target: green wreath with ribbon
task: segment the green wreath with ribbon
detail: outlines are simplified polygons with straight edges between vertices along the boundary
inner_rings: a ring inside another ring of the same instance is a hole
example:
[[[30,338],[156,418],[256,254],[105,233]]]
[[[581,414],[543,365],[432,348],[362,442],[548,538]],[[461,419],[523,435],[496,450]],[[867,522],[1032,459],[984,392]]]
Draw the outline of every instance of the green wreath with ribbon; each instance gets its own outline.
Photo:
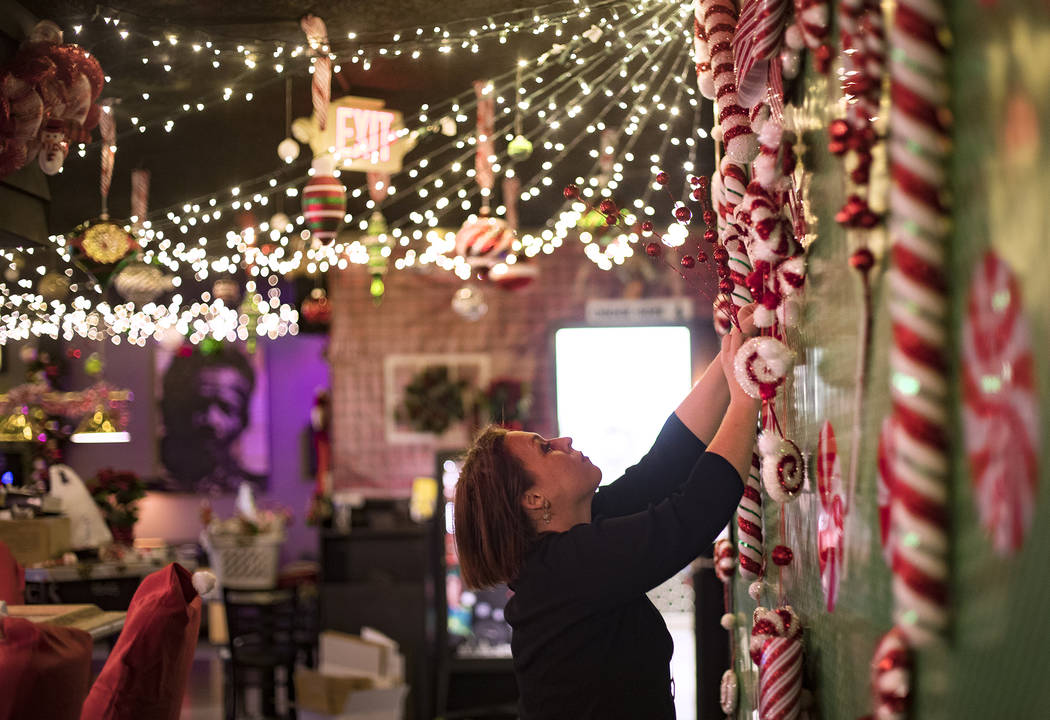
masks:
[[[416,431],[438,435],[442,434],[454,423],[463,420],[466,416],[466,405],[464,397],[468,384],[465,380],[455,380],[450,377],[449,368],[443,365],[427,366],[417,373],[405,388],[403,398],[395,410],[395,417],[397,421],[408,425]]]

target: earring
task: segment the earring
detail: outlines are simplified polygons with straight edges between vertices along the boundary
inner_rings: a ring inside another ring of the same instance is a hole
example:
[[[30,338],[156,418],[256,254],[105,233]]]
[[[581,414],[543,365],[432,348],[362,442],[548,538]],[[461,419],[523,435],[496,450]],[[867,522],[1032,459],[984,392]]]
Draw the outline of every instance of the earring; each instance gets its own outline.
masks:
[[[550,525],[552,517],[550,500],[544,499],[542,509],[543,511],[541,516],[544,523]]]

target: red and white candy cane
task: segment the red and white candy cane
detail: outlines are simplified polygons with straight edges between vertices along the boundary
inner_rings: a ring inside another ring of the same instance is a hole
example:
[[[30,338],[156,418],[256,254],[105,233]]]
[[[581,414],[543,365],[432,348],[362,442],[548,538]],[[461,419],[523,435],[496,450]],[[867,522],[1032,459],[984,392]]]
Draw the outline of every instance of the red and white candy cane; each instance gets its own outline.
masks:
[[[797,720],[801,714],[802,674],[802,640],[798,637],[772,637],[765,641],[762,650],[759,668],[759,720]]]
[[[132,171],[131,176],[131,201],[130,206],[131,212],[131,216],[136,219],[136,224],[141,225],[145,219],[147,212],[150,180],[151,175],[149,170],[139,168]]]
[[[309,13],[301,19],[300,24],[306,36],[312,52],[314,53],[312,85],[311,89],[313,109],[318,122],[318,128],[322,131],[326,130],[327,123],[328,107],[330,102],[332,67],[329,55],[328,36],[325,22],[320,18]]]
[[[753,160],[757,152],[757,141],[751,129],[747,112],[738,102],[735,70],[732,44],[737,18],[735,6],[728,0],[704,0],[702,4],[705,31],[708,41],[713,71],[716,96],[717,121],[722,131],[722,139],[726,154],[733,162],[745,164]]]
[[[831,50],[827,43],[829,32],[829,5],[827,0],[795,0],[795,17],[802,34],[806,47],[813,53],[816,67],[819,72],[826,72],[830,66]]]
[[[732,43],[735,62],[738,98],[743,106],[750,108],[764,100],[768,87],[769,61],[776,58],[782,42],[791,0],[752,0],[743,6]]]
[[[488,80],[474,81],[474,88],[477,101],[477,112],[475,169],[477,182],[482,191],[482,208],[489,208],[489,200],[494,183],[494,177],[491,158],[495,155],[494,142],[494,101],[492,85]]]
[[[760,460],[757,453],[753,453],[751,469],[745,487],[743,496],[738,506],[737,517],[739,564],[741,575],[748,580],[755,580],[761,577],[763,572],[763,549],[761,479]]]
[[[876,646],[871,667],[871,681],[874,703],[874,720],[906,720],[910,696],[910,660],[906,639],[899,628],[894,628],[884,635]]]
[[[709,100],[715,100],[715,89],[709,47],[703,22],[702,0],[694,0],[694,26],[693,31],[694,41],[693,48],[698,87],[703,97]]]
[[[721,538],[715,542],[713,550],[713,559],[716,575],[722,583],[726,583],[730,582],[736,567],[736,554],[732,544],[727,538]]]
[[[1035,361],[1029,328],[1024,314],[1021,287],[1009,266],[994,252],[988,251],[975,267],[969,291],[967,314],[962,334],[963,425],[967,453],[978,514],[996,552],[1007,556],[1020,549],[1033,521],[1037,499],[1040,445],[1039,403],[1035,383]]]
[[[742,166],[734,162],[727,156],[722,159],[720,169],[722,196],[727,217],[733,213],[738,205],[743,201],[748,185],[746,173]]]
[[[892,568],[893,547],[894,541],[891,529],[891,510],[893,498],[893,467],[896,435],[897,431],[892,415],[883,419],[877,449],[877,501],[880,532],[880,540],[883,550],[883,555],[888,565]]]
[[[837,444],[832,424],[826,421],[820,431],[817,452],[817,483],[820,506],[818,513],[818,559],[822,586],[828,612],[833,612],[836,606],[838,589],[843,570],[844,534],[845,517],[849,509],[845,503],[840,463],[837,453]]]
[[[895,617],[911,643],[921,645],[935,641],[948,628],[948,510],[950,390],[948,352],[948,281],[944,255],[949,233],[949,211],[943,190],[947,183],[946,168],[950,150],[948,127],[948,65],[943,39],[948,28],[944,8],[938,0],[898,0],[891,37],[891,102],[889,137],[891,188],[889,210],[892,266],[889,279],[889,304],[894,342],[890,358],[891,390],[894,416],[900,429],[893,472],[895,499],[892,516],[897,539],[893,560]]]

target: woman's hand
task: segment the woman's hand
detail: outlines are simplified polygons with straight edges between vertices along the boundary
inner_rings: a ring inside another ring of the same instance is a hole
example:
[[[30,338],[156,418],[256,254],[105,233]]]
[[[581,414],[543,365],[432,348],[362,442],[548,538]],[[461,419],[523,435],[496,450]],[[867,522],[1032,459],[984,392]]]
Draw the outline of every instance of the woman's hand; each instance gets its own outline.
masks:
[[[737,321],[743,335],[747,338],[753,337],[758,333],[758,329],[754,323],[753,316],[758,304],[753,302],[740,308],[737,312]]]

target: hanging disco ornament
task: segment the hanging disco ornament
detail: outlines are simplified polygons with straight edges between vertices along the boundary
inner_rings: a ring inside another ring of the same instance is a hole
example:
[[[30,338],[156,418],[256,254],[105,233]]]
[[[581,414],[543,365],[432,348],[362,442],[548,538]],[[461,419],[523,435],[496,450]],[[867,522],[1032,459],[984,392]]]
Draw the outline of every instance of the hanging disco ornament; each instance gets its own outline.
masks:
[[[172,277],[165,275],[158,267],[138,262],[134,262],[125,266],[117,275],[114,281],[114,285],[118,293],[127,300],[138,306],[151,302],[168,290],[173,288]]]
[[[302,192],[302,208],[308,229],[314,239],[327,245],[333,241],[343,225],[346,208],[345,186],[333,175],[334,161],[330,156],[323,156],[313,160],[314,175],[307,183]]]
[[[487,216],[487,208],[483,208],[479,216],[468,219],[454,237],[456,254],[464,258],[472,267],[487,271],[504,258],[514,242],[515,235],[504,220]]]

